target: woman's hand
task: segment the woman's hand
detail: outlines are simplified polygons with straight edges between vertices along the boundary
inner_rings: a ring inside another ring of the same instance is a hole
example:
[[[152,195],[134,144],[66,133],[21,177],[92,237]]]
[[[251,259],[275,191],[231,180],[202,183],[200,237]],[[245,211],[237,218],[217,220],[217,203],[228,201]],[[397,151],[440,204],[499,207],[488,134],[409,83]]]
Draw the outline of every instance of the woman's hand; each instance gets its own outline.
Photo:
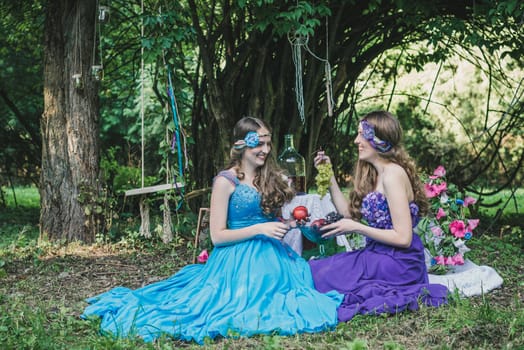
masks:
[[[356,221],[348,218],[344,218],[333,223],[326,225],[321,228],[322,238],[330,238],[353,231],[357,231],[357,229],[360,224]]]
[[[273,221],[275,222],[270,222],[258,224],[257,228],[260,232],[262,234],[268,237],[276,239],[280,241],[282,240],[284,236],[290,228],[290,225],[286,223],[278,221]]]
[[[329,156],[325,155],[325,152],[323,151],[318,151],[314,159],[314,166],[316,167],[320,164],[325,164],[323,163],[331,164],[331,161]]]

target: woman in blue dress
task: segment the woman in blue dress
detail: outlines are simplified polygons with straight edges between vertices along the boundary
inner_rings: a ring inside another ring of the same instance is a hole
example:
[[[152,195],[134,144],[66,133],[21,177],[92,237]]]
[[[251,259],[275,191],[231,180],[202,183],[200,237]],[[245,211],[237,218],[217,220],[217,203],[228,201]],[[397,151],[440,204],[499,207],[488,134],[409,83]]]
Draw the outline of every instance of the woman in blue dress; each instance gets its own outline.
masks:
[[[345,218],[323,228],[323,238],[331,237],[348,232],[358,232],[366,237],[366,246],[360,250],[336,254],[328,258],[310,261],[315,286],[320,292],[337,291],[345,295],[344,300],[338,310],[339,321],[347,321],[357,314],[395,313],[408,309],[417,310],[420,302],[434,306],[447,303],[447,287],[437,284],[429,284],[425,261],[423,244],[413,229],[417,224],[419,216],[426,213],[428,205],[423,189],[415,170],[415,165],[401,145],[402,133],[399,121],[387,111],[370,112],[360,121],[355,142],[359,152],[353,180],[354,185],[348,201],[332,176],[329,189],[336,208]],[[319,152],[315,158],[315,165],[331,161],[323,152]]]
[[[318,332],[334,328],[337,323],[337,308],[344,296],[335,292],[323,294],[315,290],[308,263],[281,241],[289,228],[288,224],[276,220],[280,207],[294,195],[277,167],[271,152],[271,131],[264,122],[256,118],[244,117],[235,125],[230,164],[214,178],[210,210],[210,232],[214,248],[207,262],[203,264],[186,266],[170,278],[136,290],[119,287],[90,299],[82,317],[98,316],[102,318],[101,333],[118,337],[140,337],[149,342],[164,334],[181,340],[202,343],[207,338],[249,336],[260,334],[274,334],[289,335],[307,332]]]

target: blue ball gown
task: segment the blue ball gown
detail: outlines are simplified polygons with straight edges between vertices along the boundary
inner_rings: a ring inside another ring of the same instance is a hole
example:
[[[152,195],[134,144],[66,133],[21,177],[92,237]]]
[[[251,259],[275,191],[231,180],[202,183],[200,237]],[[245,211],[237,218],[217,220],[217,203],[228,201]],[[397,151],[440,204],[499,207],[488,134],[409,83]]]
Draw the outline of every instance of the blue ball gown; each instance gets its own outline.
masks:
[[[399,248],[366,238],[366,246],[360,250],[336,254],[327,258],[309,261],[316,287],[320,292],[337,291],[346,295],[338,310],[338,317],[340,321],[348,321],[357,314],[381,314],[386,313],[393,314],[407,309],[412,310],[418,309],[420,302],[430,306],[437,306],[447,303],[447,286],[429,283],[424,254],[424,247],[418,235],[413,233],[411,246],[407,248]],[[386,197],[381,192],[372,192],[363,198],[361,210],[362,216],[370,226],[383,229],[391,229],[393,225]],[[413,225],[417,225],[419,207],[412,202],[410,208]]]
[[[228,245],[216,246],[205,264],[193,264],[185,267],[168,279],[135,290],[119,287],[86,300],[90,304],[80,317],[85,318],[93,316],[101,317],[101,333],[117,337],[140,337],[149,343],[163,334],[186,341],[193,341],[202,344],[206,338],[250,336],[258,334],[270,334],[291,335],[299,333],[310,333],[333,329],[337,323],[337,308],[344,296],[336,292],[320,293],[315,289],[310,269],[306,261],[296,254],[292,249],[278,241],[258,234],[254,238]],[[220,173],[236,185],[230,199],[228,213],[228,227],[233,229],[274,220],[265,216],[260,207],[261,196],[254,188],[240,183],[226,171]]]

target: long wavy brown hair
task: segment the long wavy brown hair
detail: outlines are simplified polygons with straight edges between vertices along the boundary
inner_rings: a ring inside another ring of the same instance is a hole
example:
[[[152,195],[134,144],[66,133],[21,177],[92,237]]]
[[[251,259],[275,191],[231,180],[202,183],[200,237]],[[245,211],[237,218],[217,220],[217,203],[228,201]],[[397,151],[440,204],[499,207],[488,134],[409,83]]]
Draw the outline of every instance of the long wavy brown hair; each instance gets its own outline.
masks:
[[[362,118],[374,127],[375,135],[382,140],[387,141],[393,146],[388,152],[378,152],[379,156],[403,167],[407,174],[414,193],[414,200],[419,208],[419,214],[422,216],[428,213],[429,205],[422,184],[417,173],[415,163],[405,150],[402,144],[402,139],[403,135],[401,126],[397,118],[387,111],[375,111],[369,113]],[[355,167],[353,177],[353,189],[350,194],[349,211],[352,218],[361,219],[360,209],[364,196],[376,189],[378,175],[376,170],[369,162],[358,160]]]
[[[285,179],[283,170],[279,168],[275,159],[273,148],[271,148],[264,165],[256,169],[256,174],[254,180],[254,185],[261,195],[261,206],[265,214],[273,214],[278,216],[282,215],[280,211],[282,206],[293,198],[296,193],[290,187]],[[271,129],[263,120],[253,117],[246,116],[240,119],[234,127],[232,144],[236,141],[244,139],[247,133],[251,131],[257,131],[262,128],[266,128],[271,133]],[[242,160],[242,156],[247,148],[237,149],[232,147],[230,153],[230,160],[225,169],[233,169],[241,181],[246,175],[240,171]]]

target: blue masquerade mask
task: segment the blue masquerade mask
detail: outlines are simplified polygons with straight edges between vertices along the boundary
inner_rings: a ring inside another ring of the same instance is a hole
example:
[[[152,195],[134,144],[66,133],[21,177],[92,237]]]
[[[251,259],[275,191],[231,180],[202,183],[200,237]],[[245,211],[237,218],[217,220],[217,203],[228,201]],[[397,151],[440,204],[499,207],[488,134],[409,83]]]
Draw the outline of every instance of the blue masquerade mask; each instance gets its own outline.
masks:
[[[362,120],[360,123],[362,130],[363,137],[371,144],[373,148],[383,153],[389,151],[392,147],[391,143],[387,141],[382,140],[376,136],[373,125],[366,120]]]
[[[235,142],[233,147],[236,149],[241,149],[245,147],[253,148],[257,147],[260,143],[260,137],[269,136],[271,136],[271,134],[266,134],[260,135],[256,132],[255,131],[252,131],[248,132],[243,140],[239,140]]]

